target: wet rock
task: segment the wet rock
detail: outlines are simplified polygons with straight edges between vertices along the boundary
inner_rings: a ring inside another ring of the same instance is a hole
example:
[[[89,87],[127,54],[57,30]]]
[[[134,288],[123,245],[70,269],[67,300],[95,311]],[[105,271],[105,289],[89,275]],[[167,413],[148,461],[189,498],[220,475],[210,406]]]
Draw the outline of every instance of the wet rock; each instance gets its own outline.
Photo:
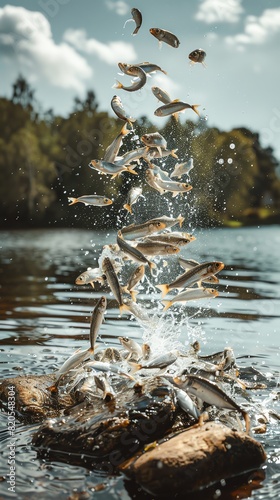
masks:
[[[0,382],[0,406],[4,409],[8,408],[9,396],[13,395],[13,402],[16,404],[14,409],[19,419],[23,420],[27,423],[37,422],[49,417],[57,416],[61,410],[74,404],[73,399],[68,395],[58,396],[47,389],[55,382],[56,374],[48,374],[46,375],[30,375],[11,378],[6,379]]]
[[[232,430],[221,424],[210,422],[202,426],[196,425],[165,442],[159,445],[154,449],[145,453],[139,457],[126,463],[121,469],[127,476],[135,480],[144,490],[153,495],[179,494],[196,492],[218,482],[257,468],[265,461],[266,456],[261,444],[245,433]]]

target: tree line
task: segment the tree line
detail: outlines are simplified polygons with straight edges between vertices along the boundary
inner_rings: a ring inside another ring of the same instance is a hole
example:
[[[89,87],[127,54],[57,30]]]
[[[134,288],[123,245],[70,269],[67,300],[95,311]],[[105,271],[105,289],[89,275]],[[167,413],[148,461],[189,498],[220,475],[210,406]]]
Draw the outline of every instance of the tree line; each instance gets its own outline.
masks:
[[[195,123],[190,120],[183,121],[183,115],[178,122],[172,117],[159,129],[145,115],[137,120],[133,132],[126,136],[120,153],[142,146],[139,139],[143,134],[158,131],[167,139],[169,149],[175,149],[180,162],[193,158],[194,166],[190,173],[193,190],[174,201],[170,193],[161,196],[145,182],[146,165],[144,161],[137,167],[138,177],[125,172],[114,180],[88,168],[91,159],[102,159],[107,147],[119,133],[124,123],[100,110],[94,91],[88,91],[84,100],[75,97],[72,110],[67,117],[56,116],[52,110],[43,111],[35,98],[34,91],[23,77],[19,76],[13,85],[11,98],[0,98],[0,224],[2,228],[19,227],[82,227],[86,228],[115,227],[118,221],[131,185],[143,185],[143,196],[135,210],[146,216],[163,215],[167,206],[181,210],[191,223],[202,226],[233,225],[256,223],[280,223],[280,180],[277,174],[278,163],[271,147],[262,148],[258,133],[242,127],[227,132],[211,127],[202,119]],[[86,207],[81,204],[68,207],[68,196],[78,196],[95,193],[104,195],[115,201],[108,207]],[[173,170],[176,160],[169,156],[161,167],[169,172]],[[155,214],[155,207],[162,212]]]

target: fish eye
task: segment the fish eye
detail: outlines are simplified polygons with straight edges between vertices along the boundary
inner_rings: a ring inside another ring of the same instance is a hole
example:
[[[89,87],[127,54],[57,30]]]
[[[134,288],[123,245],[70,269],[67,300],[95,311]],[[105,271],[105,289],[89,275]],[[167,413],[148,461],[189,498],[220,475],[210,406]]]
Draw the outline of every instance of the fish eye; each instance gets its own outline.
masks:
[[[129,342],[129,338],[128,337],[124,337],[122,338],[123,342],[128,343]]]

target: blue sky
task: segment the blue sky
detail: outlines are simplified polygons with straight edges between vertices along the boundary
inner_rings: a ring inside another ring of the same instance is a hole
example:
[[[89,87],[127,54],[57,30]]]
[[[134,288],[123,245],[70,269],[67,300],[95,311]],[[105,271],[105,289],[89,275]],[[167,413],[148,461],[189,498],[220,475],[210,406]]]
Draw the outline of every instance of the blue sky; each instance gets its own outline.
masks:
[[[154,0],[149,2],[142,0],[55,0],[11,1],[8,5],[0,0],[0,49],[1,67],[0,95],[11,96],[11,85],[19,73],[23,74],[36,90],[36,96],[44,109],[53,108],[55,112],[65,115],[73,108],[73,100],[75,96],[83,97],[87,89],[94,89],[101,110],[106,110],[113,115],[109,102],[114,94],[119,95],[127,111],[136,118],[144,114],[160,127],[164,124],[164,119],[153,115],[158,103],[151,91],[151,85],[161,86],[173,98],[200,105],[201,115],[207,119],[210,126],[216,126],[225,131],[238,126],[245,126],[261,133],[262,145],[272,145],[276,155],[280,159],[280,101],[279,97],[280,79],[280,0]],[[130,82],[129,76],[121,76],[117,65],[119,61],[130,63],[146,61],[159,64],[168,74],[154,73],[142,90],[132,93],[112,88],[117,78],[127,86]],[[160,48],[158,42],[149,32],[150,27],[163,28],[176,34],[180,41],[180,47],[175,49],[165,44]],[[206,69],[200,64],[190,65],[187,55],[196,48],[203,48],[206,52]],[[143,24],[136,36],[132,36],[135,22],[124,22],[131,17],[131,7],[136,7],[142,12]],[[186,110],[181,119],[197,118],[191,110]]]

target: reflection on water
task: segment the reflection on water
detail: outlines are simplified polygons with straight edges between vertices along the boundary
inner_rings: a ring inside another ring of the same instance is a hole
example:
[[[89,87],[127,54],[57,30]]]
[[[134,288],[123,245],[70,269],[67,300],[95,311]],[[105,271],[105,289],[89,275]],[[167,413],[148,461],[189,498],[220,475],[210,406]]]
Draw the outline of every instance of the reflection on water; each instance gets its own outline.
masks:
[[[127,313],[120,317],[117,304],[106,288],[75,285],[75,278],[88,267],[95,267],[103,244],[114,242],[115,234],[70,229],[64,230],[2,232],[0,236],[0,292],[1,296],[0,323],[0,360],[1,378],[25,373],[42,374],[56,369],[76,348],[88,346],[89,323],[93,306],[101,294],[107,296],[108,306],[105,323],[101,327],[101,341],[105,345],[118,345],[117,337],[128,335],[136,340],[143,337],[152,341],[155,349],[160,343],[153,335],[153,328],[141,325]],[[280,241],[280,227],[275,226],[266,228],[218,229],[195,231],[197,241],[181,250],[182,256],[202,261],[221,260],[227,265],[220,274],[219,297],[213,301],[193,302],[178,308],[175,319],[171,308],[162,321],[172,324],[172,348],[175,341],[187,346],[194,340],[199,339],[203,355],[221,350],[227,345],[233,348],[240,367],[252,366],[263,372],[269,381],[269,390],[255,393],[256,402],[268,401],[272,391],[279,394],[280,267],[279,245]],[[100,498],[131,498],[122,480],[115,478],[108,478],[82,468],[40,460],[30,446],[30,436],[35,427],[17,425],[17,482],[18,498],[67,498],[75,491],[95,492],[98,484]],[[271,499],[280,497],[279,480],[279,431],[276,425],[268,427],[268,432],[259,439],[264,444],[268,457],[265,472],[266,476],[261,489],[255,490],[253,496],[257,499]],[[159,296],[153,288],[138,295],[138,301],[152,312],[158,308]],[[6,423],[5,415],[1,414],[0,419],[2,431],[0,437],[3,445],[0,466],[0,476],[7,474]],[[181,272],[175,257],[171,257],[166,271],[171,280]],[[5,483],[0,483],[0,493],[8,498],[8,493]],[[163,349],[170,341],[171,329],[165,337]],[[279,402],[270,400],[270,404],[279,412]]]

